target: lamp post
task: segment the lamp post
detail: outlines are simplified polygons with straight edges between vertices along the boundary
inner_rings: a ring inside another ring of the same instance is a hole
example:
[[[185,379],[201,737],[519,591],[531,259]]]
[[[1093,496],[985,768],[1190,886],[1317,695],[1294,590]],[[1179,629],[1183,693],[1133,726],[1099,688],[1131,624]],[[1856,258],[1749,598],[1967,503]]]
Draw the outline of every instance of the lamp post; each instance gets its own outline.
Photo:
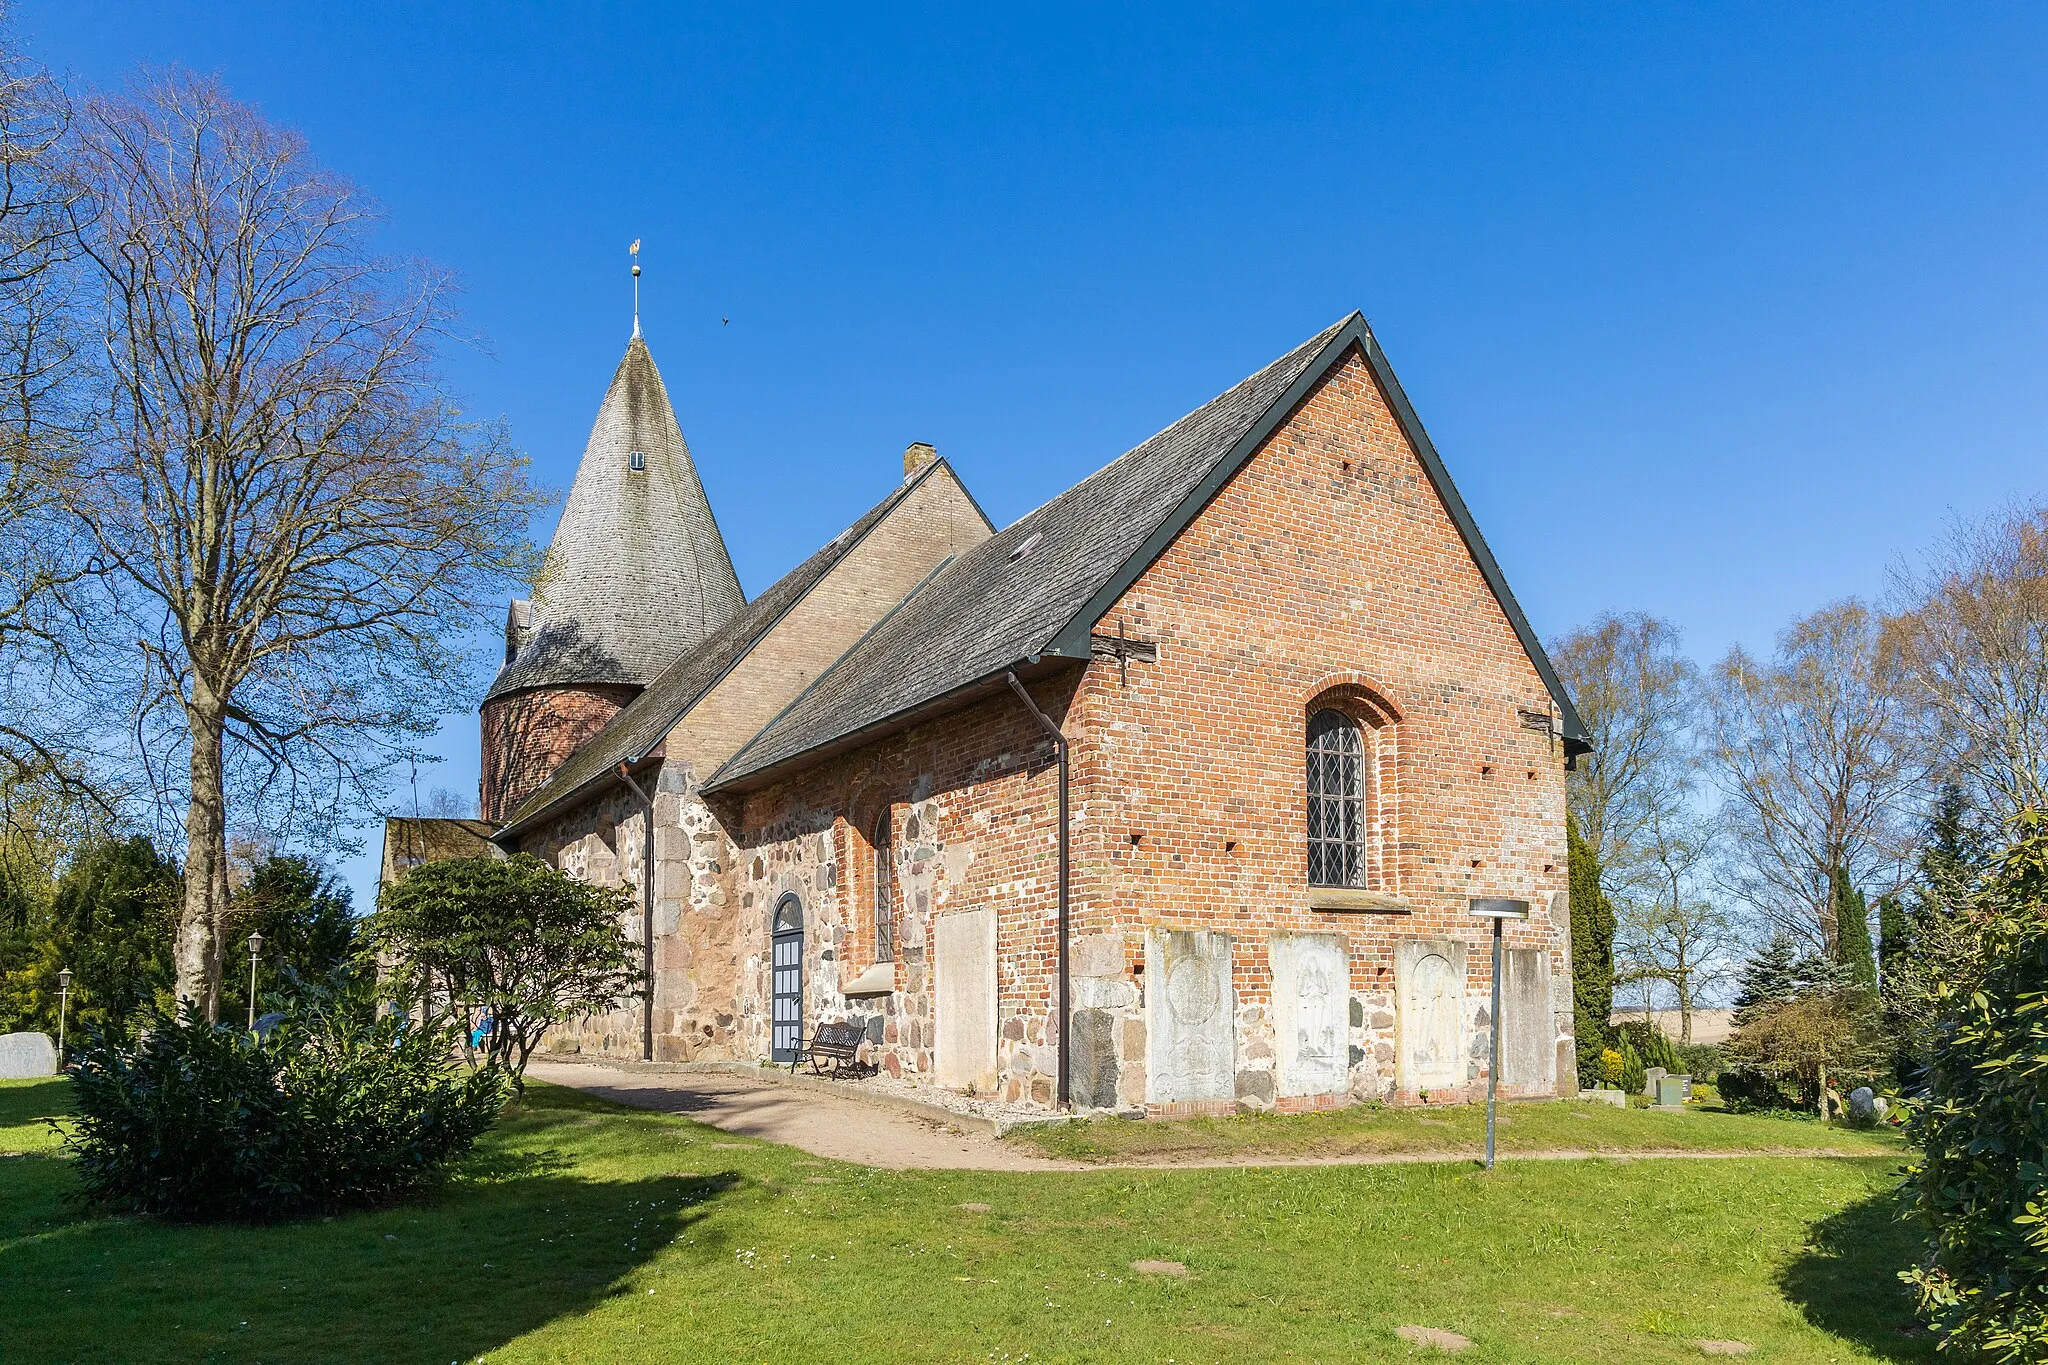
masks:
[[[73,972],[67,967],[60,970],[58,977],[60,988],[60,1023],[58,1045],[59,1064],[61,1068],[65,1045],[69,987],[73,978]]]
[[[249,1028],[253,1031],[256,1022],[257,966],[263,939],[260,932],[252,931],[248,941],[250,956],[249,1021]]]
[[[1531,909],[1527,901],[1504,898],[1474,898],[1469,902],[1472,916],[1492,920],[1491,1057],[1490,1063],[1485,1158],[1485,1167],[1490,1170],[1495,1164],[1495,1137],[1498,1083],[1501,1066],[1503,1022],[1501,1011],[1501,985],[1503,954],[1502,924],[1508,919],[1527,920]]]

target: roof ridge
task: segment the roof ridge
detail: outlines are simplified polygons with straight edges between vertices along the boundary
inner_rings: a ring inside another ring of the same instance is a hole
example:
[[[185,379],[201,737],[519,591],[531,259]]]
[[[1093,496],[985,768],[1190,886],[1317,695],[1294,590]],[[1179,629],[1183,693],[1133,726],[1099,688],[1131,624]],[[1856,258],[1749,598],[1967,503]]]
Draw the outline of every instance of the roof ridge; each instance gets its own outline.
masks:
[[[688,711],[733,671],[775,626],[802,603],[831,570],[855,550],[885,520],[888,512],[943,467],[959,483],[958,474],[940,457],[898,485],[825,544],[800,561],[721,626],[670,663],[652,682],[577,750],[509,815],[499,834],[521,826],[612,769],[616,762],[642,761]],[[608,739],[637,724],[651,712],[658,715],[672,711],[653,733],[657,738],[644,743],[636,738],[614,759],[578,776],[577,757],[609,748]],[[706,659],[722,644],[736,647],[730,659],[683,696],[656,709],[667,682],[694,662]],[[804,577],[809,570],[812,579],[780,605],[776,605],[778,590]],[[749,623],[744,643],[724,638]]]

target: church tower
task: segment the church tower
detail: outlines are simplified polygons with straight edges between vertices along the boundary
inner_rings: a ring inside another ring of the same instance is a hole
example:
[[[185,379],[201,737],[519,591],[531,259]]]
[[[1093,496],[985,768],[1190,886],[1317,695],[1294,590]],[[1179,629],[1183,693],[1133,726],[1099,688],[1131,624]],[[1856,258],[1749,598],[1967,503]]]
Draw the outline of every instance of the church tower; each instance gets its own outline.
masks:
[[[633,335],[602,401],[532,600],[511,602],[505,629],[505,662],[482,703],[481,817],[501,822],[562,763],[671,663],[729,621],[746,603],[658,370],[638,327],[637,308]]]

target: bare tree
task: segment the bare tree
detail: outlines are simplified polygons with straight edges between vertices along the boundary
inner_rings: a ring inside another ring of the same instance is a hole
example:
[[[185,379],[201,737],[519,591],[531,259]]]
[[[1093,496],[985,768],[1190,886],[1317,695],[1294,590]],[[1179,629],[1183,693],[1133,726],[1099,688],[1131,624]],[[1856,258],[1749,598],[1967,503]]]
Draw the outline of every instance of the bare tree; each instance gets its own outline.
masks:
[[[106,566],[132,667],[120,673],[143,754],[173,753],[183,767],[152,770],[162,794],[184,806],[185,880],[175,951],[178,996],[214,1006],[219,966],[216,929],[226,903],[230,790],[250,823],[271,833],[315,832],[373,801],[389,770],[443,710],[462,704],[475,659],[463,649],[506,584],[531,574],[528,520],[543,503],[500,431],[464,425],[444,393],[432,361],[450,314],[446,276],[372,253],[373,208],[354,187],[317,166],[299,136],[270,124],[209,79],[171,73],[84,106],[73,145],[81,249],[96,283],[96,411],[76,457],[43,470]]]
[[[76,589],[92,567],[39,470],[70,448],[74,440],[76,360],[64,267],[74,252],[70,213],[76,194],[60,173],[59,154],[71,121],[71,107],[62,89],[14,48],[0,25],[0,781],[11,786],[57,784],[64,799],[93,796],[61,706],[60,668],[83,628]]]
[[[1617,900],[1616,984],[1660,984],[1669,988],[1680,1017],[1680,1042],[1692,1042],[1692,1016],[1702,996],[1730,978],[1741,939],[1733,918],[1711,898],[1714,826],[1693,813],[1683,811],[1657,817],[1644,833],[1636,873]]]
[[[1879,643],[1880,621],[1863,603],[1847,598],[1796,621],[1778,636],[1776,656],[1766,664],[1734,648],[1714,670],[1712,756],[1718,773],[1734,858],[1734,886],[1765,918],[1832,962],[1838,956],[1839,936],[1832,894],[1833,870],[1842,868],[1860,885],[1894,886],[1912,842],[1911,816],[1925,769],[1901,731],[1902,704]]]
[[[1698,668],[1682,653],[1680,632],[1672,623],[1640,613],[1607,614],[1551,643],[1550,654],[1587,727],[1594,748],[1568,777],[1568,795],[1579,833],[1593,851],[1610,890],[1633,875],[1659,822],[1671,819],[1687,805],[1697,763],[1693,725],[1699,698]]]
[[[2048,809],[2048,504],[2037,504],[1976,523],[1956,525],[1918,574],[1900,570],[1893,578],[1899,608],[1887,623],[1886,639],[1906,687],[1919,742],[1940,759],[1946,779],[1961,784],[1978,810],[1999,821],[2025,808]]]

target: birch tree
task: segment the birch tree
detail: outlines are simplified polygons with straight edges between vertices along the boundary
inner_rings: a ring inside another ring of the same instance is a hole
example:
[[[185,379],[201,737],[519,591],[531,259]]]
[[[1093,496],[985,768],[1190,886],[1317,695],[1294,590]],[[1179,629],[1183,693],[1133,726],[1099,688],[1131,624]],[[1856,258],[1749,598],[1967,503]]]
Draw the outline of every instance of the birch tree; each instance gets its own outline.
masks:
[[[1729,979],[1740,938],[1733,918],[1714,900],[1710,872],[1714,852],[1712,823],[1687,811],[1658,817],[1644,833],[1636,875],[1617,902],[1616,984],[1659,984],[1669,989],[1680,1017],[1680,1042],[1692,1042],[1692,1015],[1706,994]]]
[[[451,315],[446,274],[374,253],[375,209],[355,187],[316,164],[301,138],[233,100],[215,80],[169,73],[83,106],[71,148],[80,248],[93,289],[95,409],[76,456],[41,470],[105,567],[119,648],[102,665],[127,691],[140,752],[175,757],[152,773],[164,795],[183,806],[184,880],[175,947],[178,996],[217,1008],[218,928],[226,901],[230,793],[273,832],[309,831],[363,808],[437,713],[464,704],[473,661],[462,647],[506,585],[531,573],[528,520],[542,503],[500,430],[463,423],[433,365]]]
[[[1567,791],[1578,831],[1603,869],[1603,883],[1612,891],[1635,872],[1656,826],[1677,816],[1687,805],[1697,763],[1693,725],[1699,698],[1699,670],[1682,652],[1680,632],[1672,623],[1640,613],[1607,614],[1551,643],[1549,652],[1587,727],[1593,748],[1567,777]]]
[[[1832,885],[1836,868],[1858,884],[1893,887],[1912,843],[1911,819],[1925,768],[1902,729],[1903,709],[1894,675],[1879,644],[1880,619],[1861,602],[1846,598],[1798,620],[1780,634],[1772,660],[1756,660],[1737,646],[1714,669],[1711,756],[1719,778],[1733,864],[1732,885],[1767,921],[1833,962],[1840,951]]]
[[[1894,590],[1900,605],[1887,624],[1887,639],[1909,696],[1916,740],[1940,760],[1944,778],[1962,787],[1977,810],[1999,823],[2023,809],[2048,809],[2048,504],[2035,504],[1975,523],[1956,525],[1920,571],[1895,574]]]

